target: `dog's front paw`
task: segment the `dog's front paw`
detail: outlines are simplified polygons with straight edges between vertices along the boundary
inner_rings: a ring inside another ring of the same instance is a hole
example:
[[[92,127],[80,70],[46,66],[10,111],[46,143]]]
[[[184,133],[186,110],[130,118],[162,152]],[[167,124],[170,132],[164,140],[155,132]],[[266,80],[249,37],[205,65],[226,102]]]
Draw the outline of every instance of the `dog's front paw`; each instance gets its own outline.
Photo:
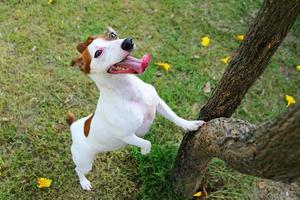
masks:
[[[141,153],[142,155],[146,155],[146,154],[150,153],[151,149],[151,142],[147,141],[146,140],[145,146],[141,148]]]
[[[182,126],[183,129],[187,131],[195,131],[199,129],[204,123],[205,125],[205,121],[199,120],[195,120],[197,121],[186,121]]]
[[[86,179],[82,179],[84,180],[80,180],[80,183],[81,187],[85,190],[89,190],[87,191],[91,190],[92,187],[90,181]]]

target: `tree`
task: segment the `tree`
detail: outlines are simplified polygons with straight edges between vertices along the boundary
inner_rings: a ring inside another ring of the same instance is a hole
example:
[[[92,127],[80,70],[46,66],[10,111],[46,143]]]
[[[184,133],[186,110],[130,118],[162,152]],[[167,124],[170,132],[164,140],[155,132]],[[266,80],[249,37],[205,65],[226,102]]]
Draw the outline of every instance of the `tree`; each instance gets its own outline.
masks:
[[[269,0],[265,0],[253,23],[250,27],[234,58],[232,59],[207,104],[201,109],[199,119],[203,119],[209,122],[197,132],[190,132],[185,135],[180,146],[171,179],[175,192],[184,197],[189,197],[202,186],[201,176],[203,176],[212,157],[218,157],[224,160],[231,167],[243,173],[250,174],[256,176],[288,182],[300,177],[300,108],[299,104],[286,112],[273,121],[265,123],[259,126],[255,126],[241,120],[219,117],[230,117],[241,102],[247,91],[255,81],[263,72],[267,66],[271,58],[285,37],[295,21],[300,11],[300,0],[285,0],[279,1]]]

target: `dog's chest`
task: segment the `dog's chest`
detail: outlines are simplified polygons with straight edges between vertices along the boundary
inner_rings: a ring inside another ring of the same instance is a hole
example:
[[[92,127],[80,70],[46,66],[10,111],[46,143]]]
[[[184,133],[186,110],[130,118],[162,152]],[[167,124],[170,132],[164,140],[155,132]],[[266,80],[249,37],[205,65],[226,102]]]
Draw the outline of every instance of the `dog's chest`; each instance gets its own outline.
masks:
[[[130,107],[129,113],[138,114],[136,115],[142,116],[142,120],[145,121],[153,120],[156,111],[156,107],[157,103],[155,95],[151,92],[149,91],[144,91],[142,92],[141,92],[133,98],[129,100],[128,105],[131,105],[131,109]]]
[[[155,116],[156,108],[158,101],[158,97],[156,92],[154,88],[146,84],[142,84],[135,87],[124,90],[122,95],[117,96],[113,98],[105,99],[101,104],[102,110],[105,115],[105,118],[118,129],[122,130],[122,132],[125,130],[135,131],[142,126],[147,126],[152,123]]]
[[[140,113],[143,117],[143,121],[146,121],[153,120],[156,110],[156,105],[154,100],[150,101],[146,101],[146,100],[144,101],[138,101],[134,102],[135,106],[134,107],[136,110],[140,112]]]
[[[138,100],[132,102],[133,105],[131,110],[132,116],[133,114],[132,118],[136,118],[138,123],[136,124],[134,132],[139,136],[144,136],[148,131],[155,117],[157,103],[156,103],[155,99],[151,99],[151,97],[146,97],[148,98],[142,98]]]
[[[145,135],[148,131],[155,117],[156,109],[158,101],[158,97],[156,92],[154,88],[150,87],[149,87],[140,91],[140,93],[134,98],[133,99],[132,103],[134,104],[134,108],[137,112],[135,113],[139,116],[140,120],[140,124],[135,128],[137,128],[135,131],[137,135],[141,136]]]

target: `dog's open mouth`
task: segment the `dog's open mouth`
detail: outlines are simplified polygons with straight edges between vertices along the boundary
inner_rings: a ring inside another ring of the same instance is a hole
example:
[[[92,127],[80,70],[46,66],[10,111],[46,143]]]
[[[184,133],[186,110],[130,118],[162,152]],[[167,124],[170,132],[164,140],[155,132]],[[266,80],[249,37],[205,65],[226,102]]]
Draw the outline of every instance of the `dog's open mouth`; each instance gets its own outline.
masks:
[[[138,59],[131,56],[127,56],[125,59],[120,62],[115,64],[108,69],[108,73],[115,74],[123,74],[127,73],[132,74],[139,74],[143,73],[148,66],[150,62],[151,58],[150,54],[147,54],[142,57],[144,58]]]

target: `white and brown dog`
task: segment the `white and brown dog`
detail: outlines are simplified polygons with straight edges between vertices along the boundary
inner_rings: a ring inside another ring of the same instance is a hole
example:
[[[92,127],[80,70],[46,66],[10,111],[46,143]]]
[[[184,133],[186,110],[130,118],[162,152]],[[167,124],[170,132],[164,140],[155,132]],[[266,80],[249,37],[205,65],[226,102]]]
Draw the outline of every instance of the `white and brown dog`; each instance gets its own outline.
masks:
[[[93,161],[98,153],[116,150],[122,148],[128,144],[136,146],[140,148],[142,154],[148,154],[151,149],[151,143],[143,138],[149,129],[157,112],[178,126],[182,127],[184,130],[193,131],[198,129],[205,121],[188,121],[176,115],[159,96],[153,86],[142,81],[136,75],[144,72],[150,61],[150,55],[146,55],[141,59],[137,59],[129,55],[135,46],[131,38],[122,39],[118,39],[116,33],[113,29],[109,29],[107,33],[102,35],[89,37],[86,41],[78,45],[77,49],[82,55],[72,60],[72,65],[79,65],[82,71],[88,75],[96,84],[101,93],[95,113],[74,122],[74,116],[70,113],[68,114],[67,121],[70,126],[72,137],[72,144],[71,149],[73,160],[76,166],[75,170],[79,178],[80,184],[84,190],[91,190],[91,184],[85,176],[92,168]]]

